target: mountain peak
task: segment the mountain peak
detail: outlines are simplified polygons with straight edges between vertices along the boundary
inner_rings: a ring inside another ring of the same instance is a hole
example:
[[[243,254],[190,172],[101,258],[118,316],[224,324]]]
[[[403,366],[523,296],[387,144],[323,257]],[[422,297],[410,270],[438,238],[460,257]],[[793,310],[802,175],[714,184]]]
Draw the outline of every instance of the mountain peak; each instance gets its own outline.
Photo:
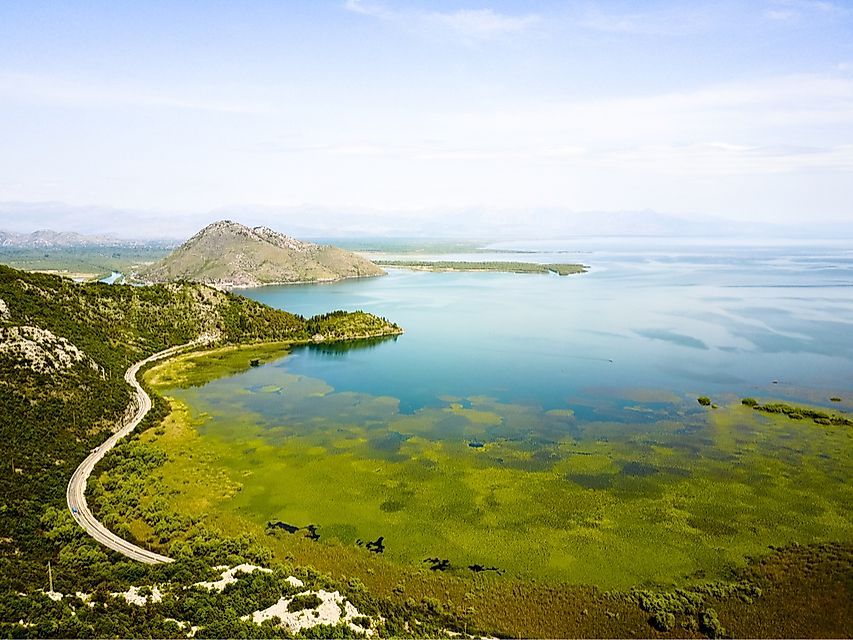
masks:
[[[305,252],[317,249],[318,245],[309,242],[301,241],[265,226],[258,226],[251,228],[240,223],[229,220],[219,220],[208,225],[193,236],[188,242],[196,242],[203,238],[218,235],[230,235],[268,243],[278,247],[295,251]]]
[[[207,225],[190,238],[189,243],[194,240],[211,234],[224,233],[246,235],[250,235],[252,230],[248,227],[239,223],[229,220],[220,220]]]
[[[230,220],[220,220],[206,226],[163,260],[140,273],[140,277],[156,282],[170,281],[182,279],[200,282],[223,288],[302,282],[332,281],[344,278],[383,275],[384,271],[368,260],[336,247],[319,245],[299,240],[267,227],[260,226],[252,228]]]

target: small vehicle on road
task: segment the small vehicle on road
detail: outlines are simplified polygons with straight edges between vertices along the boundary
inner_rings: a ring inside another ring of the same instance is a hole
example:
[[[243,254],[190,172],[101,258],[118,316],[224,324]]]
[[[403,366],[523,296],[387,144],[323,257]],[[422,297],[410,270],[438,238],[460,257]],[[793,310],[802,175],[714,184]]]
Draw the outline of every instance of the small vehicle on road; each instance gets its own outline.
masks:
[[[72,506],[71,508],[72,514],[76,515],[80,512],[78,512],[78,508],[76,506]]]

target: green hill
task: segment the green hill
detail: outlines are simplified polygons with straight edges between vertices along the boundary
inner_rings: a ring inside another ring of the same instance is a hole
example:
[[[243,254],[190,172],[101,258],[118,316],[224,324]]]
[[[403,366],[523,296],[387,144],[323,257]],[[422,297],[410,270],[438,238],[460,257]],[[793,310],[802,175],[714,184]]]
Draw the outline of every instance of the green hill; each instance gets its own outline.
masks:
[[[383,275],[385,271],[368,260],[345,250],[329,245],[319,245],[294,239],[265,227],[250,228],[232,221],[219,221],[204,228],[165,258],[136,274],[140,279],[150,282],[165,282],[183,280],[204,283],[223,288],[257,286],[265,284],[332,281],[347,278]]]
[[[57,276],[19,271],[0,265],[0,460],[0,492],[5,497],[0,506],[0,590],[21,590],[41,581],[46,560],[55,558],[58,548],[45,534],[42,520],[47,508],[64,509],[64,489],[73,471],[91,448],[100,444],[125,413],[131,390],[122,378],[128,365],[167,347],[188,342],[203,334],[215,335],[217,344],[275,341],[295,342],[326,341],[401,333],[398,326],[369,314],[339,312],[311,320],[200,284],[171,284],[140,287],[99,284],[78,284]]]

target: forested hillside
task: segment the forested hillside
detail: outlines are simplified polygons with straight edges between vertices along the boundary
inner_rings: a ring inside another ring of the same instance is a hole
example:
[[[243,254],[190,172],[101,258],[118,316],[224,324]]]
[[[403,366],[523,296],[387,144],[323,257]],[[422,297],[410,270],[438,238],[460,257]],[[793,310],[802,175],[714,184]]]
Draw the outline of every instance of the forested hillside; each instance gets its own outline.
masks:
[[[585,585],[528,583],[505,576],[475,574],[471,579],[440,575],[434,569],[365,563],[357,571],[330,577],[272,552],[273,539],[244,533],[227,536],[199,517],[172,511],[158,472],[164,458],[138,432],[162,430],[170,405],[152,392],[153,409],[137,430],[105,458],[90,486],[90,500],[108,526],[133,539],[127,518],[145,521],[158,545],[176,562],[143,566],[99,545],[76,523],[65,503],[65,487],[74,469],[93,447],[98,446],[125,413],[130,391],[122,377],[128,365],[169,346],[186,343],[206,333],[219,345],[264,341],[315,342],[332,349],[336,340],[396,334],[399,326],[366,313],[333,312],[307,319],[202,285],[185,283],[144,287],[74,283],[56,276],[29,274],[0,265],[0,603],[0,637],[340,637],[372,632],[379,637],[448,637],[447,631],[514,636],[669,637],[683,630],[690,636],[724,637],[728,635],[757,637],[850,636],[843,622],[850,619],[849,578],[853,557],[848,544],[793,545],[733,571],[729,580],[710,582],[694,575],[681,587],[655,585],[625,592],[602,592]],[[225,584],[216,565],[236,566],[253,562],[263,567]],[[281,615],[315,624],[300,630],[277,624]],[[253,615],[268,609],[279,613],[260,624]]]
[[[130,364],[167,347],[186,343],[206,333],[218,344],[266,341],[308,341],[319,331],[317,323],[205,285],[183,283],[142,287],[98,284],[77,284],[57,276],[22,272],[0,265],[0,461],[0,593],[0,637],[10,633],[10,617],[34,615],[14,593],[32,594],[48,587],[47,563],[51,560],[58,585],[66,589],[94,589],[101,583],[122,589],[154,570],[125,560],[89,539],[67,512],[63,492],[74,469],[92,448],[100,444],[125,413],[131,392],[122,375]],[[205,566],[217,560],[250,558],[249,544],[220,541],[192,560]],[[324,340],[346,338],[348,313],[338,313],[334,322],[323,321]],[[83,635],[138,635],[146,627],[124,626],[89,627]],[[382,334],[400,332],[396,325],[374,318],[370,326]],[[69,634],[69,627],[53,626],[32,631],[37,636]],[[148,424],[164,415],[166,407],[157,397]],[[37,617],[52,615],[36,597]],[[357,314],[359,328],[363,327],[365,314]]]
[[[56,276],[24,273],[0,265],[0,299],[4,310],[0,324],[0,455],[7,462],[0,473],[0,490],[5,498],[2,508],[3,535],[0,550],[0,580],[5,587],[23,588],[32,581],[54,549],[40,534],[40,520],[46,505],[62,506],[65,485],[76,465],[123,414],[130,396],[122,374],[130,363],[166,347],[190,341],[203,332],[219,332],[223,341],[268,337],[284,338],[299,332],[303,324],[300,318],[199,286],[175,285],[145,288],[103,285],[79,285]]]

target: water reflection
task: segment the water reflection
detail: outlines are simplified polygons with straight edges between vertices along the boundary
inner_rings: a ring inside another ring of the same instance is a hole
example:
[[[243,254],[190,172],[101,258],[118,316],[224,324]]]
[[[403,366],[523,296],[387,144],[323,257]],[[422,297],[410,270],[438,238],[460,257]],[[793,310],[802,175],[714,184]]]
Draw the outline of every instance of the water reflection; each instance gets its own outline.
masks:
[[[850,440],[840,426],[803,424],[740,407],[741,396],[784,398],[848,409],[853,380],[853,347],[848,338],[853,320],[853,258],[833,249],[817,255],[770,248],[754,254],[744,249],[704,250],[668,255],[634,249],[629,253],[595,251],[584,259],[594,270],[582,276],[552,278],[526,275],[394,272],[385,278],[328,285],[254,290],[245,294],[307,316],[337,308],[362,309],[393,319],[407,330],[402,337],[353,345],[313,345],[296,349],[287,357],[199,386],[170,392],[193,409],[201,435],[245,487],[226,505],[246,517],[298,534],[303,528],[281,522],[316,522],[324,538],[437,571],[498,572],[618,585],[718,569],[772,543],[847,538],[853,530]],[[267,490],[287,477],[286,492]],[[699,406],[696,397],[708,395],[712,406]]]

